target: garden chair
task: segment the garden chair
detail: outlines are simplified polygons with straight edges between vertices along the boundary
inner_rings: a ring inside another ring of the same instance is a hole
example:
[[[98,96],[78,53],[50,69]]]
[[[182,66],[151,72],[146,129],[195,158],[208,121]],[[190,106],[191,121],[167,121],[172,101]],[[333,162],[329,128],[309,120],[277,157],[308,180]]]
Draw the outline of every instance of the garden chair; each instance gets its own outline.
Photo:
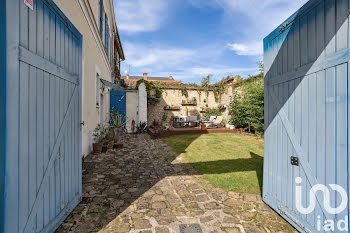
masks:
[[[207,126],[207,128],[218,128],[218,124],[215,123],[215,122],[217,118],[217,116],[210,116],[209,120],[208,121],[204,121],[204,122]]]

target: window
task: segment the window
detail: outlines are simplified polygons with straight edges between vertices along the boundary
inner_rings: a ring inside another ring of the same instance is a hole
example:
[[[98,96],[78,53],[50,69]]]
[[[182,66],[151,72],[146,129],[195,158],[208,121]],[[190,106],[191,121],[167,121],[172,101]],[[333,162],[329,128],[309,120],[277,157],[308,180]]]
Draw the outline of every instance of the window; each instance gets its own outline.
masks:
[[[98,73],[96,76],[96,88],[95,86],[96,90],[96,106],[98,106],[99,108],[100,104],[100,78]]]
[[[109,52],[108,54],[109,48],[109,31],[108,18],[106,13],[105,16],[105,49],[108,57],[109,56]]]
[[[103,0],[100,0],[99,3],[99,17],[100,15],[99,20],[100,24],[99,26],[101,39],[103,40],[103,33],[104,23],[103,25],[104,19],[104,14],[105,16],[104,11]]]

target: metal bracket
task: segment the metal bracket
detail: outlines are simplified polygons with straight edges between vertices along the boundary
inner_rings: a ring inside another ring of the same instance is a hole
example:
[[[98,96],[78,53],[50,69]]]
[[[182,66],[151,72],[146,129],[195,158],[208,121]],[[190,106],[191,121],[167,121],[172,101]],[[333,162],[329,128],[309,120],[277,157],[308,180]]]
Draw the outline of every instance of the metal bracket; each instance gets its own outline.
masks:
[[[299,158],[295,156],[291,156],[291,165],[295,166],[299,166]]]

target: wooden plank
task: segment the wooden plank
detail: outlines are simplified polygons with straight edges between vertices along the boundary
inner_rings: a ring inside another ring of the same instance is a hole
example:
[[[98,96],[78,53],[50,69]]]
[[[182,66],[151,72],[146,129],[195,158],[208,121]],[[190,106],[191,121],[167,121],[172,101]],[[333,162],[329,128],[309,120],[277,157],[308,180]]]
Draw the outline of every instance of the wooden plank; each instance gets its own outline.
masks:
[[[38,5],[34,4],[34,10],[30,10],[29,13],[29,27],[28,31],[29,39],[29,50],[33,52],[34,53],[36,53],[37,47],[37,20],[36,22],[37,14],[37,6]]]
[[[307,30],[308,34],[307,38],[308,54],[308,62],[313,62],[315,61],[317,56],[316,55],[316,19],[315,8],[308,13],[308,21]]]
[[[348,21],[349,11],[348,0],[337,0],[336,3],[336,51],[338,51],[349,48],[348,47]]]
[[[60,130],[59,135],[52,150],[51,150],[49,163],[48,164],[45,169],[44,176],[40,185],[39,191],[38,194],[38,198],[36,199],[32,209],[31,209],[29,217],[24,232],[29,232],[31,229],[33,222],[34,217],[37,210],[41,194],[45,193],[45,188],[48,187],[50,180],[50,173],[52,170],[55,161],[57,157],[56,157],[59,147],[60,143],[63,138],[64,134],[66,133],[68,124],[70,123],[69,118],[70,120],[70,114],[67,113],[71,112],[73,105],[74,107],[73,100],[78,97],[77,96],[78,92],[76,87],[73,92],[73,94],[69,101],[69,105],[68,108],[66,116],[65,114],[64,123]]]
[[[301,61],[301,65],[304,65],[308,63],[308,25],[308,19],[306,14],[305,16],[300,19],[300,51]]]
[[[44,167],[44,111],[44,73],[43,71],[38,69],[37,72],[38,72],[37,83],[37,108],[36,106],[37,114],[37,157],[37,175],[36,188],[36,192],[38,191],[40,186],[40,182],[43,177]],[[44,200],[40,201],[40,206],[37,213],[37,224],[36,222],[37,227],[36,230],[39,231],[43,228],[43,201]]]
[[[335,137],[336,139],[335,130],[336,130],[335,125],[335,112],[336,108],[335,101],[335,68],[329,68],[326,72],[326,133],[327,137],[326,150],[326,162],[327,166],[326,173],[326,184],[334,184],[336,180],[335,179],[335,173],[336,175],[335,166]],[[335,195],[334,191],[330,191],[330,203],[333,207],[335,203]]]
[[[347,98],[348,100],[347,92],[347,88],[348,70],[347,64],[343,64],[336,67],[336,123],[336,143],[335,148],[336,152],[336,162],[335,167],[336,175],[336,183],[342,187],[346,190],[348,189],[348,177],[346,176],[348,168],[347,163],[347,153],[348,147],[347,143],[348,139],[347,130],[348,127],[347,122],[348,115],[347,114]],[[335,200],[336,206],[340,206],[342,199],[339,193],[336,193]],[[347,209],[341,213],[337,214],[337,219],[344,219],[347,214]]]
[[[51,74],[62,78],[68,81],[77,85],[79,82],[79,77],[70,73],[69,73],[65,70],[57,65],[39,56],[34,54],[28,50],[22,47],[19,47],[19,59],[24,62],[38,68],[43,70]]]
[[[328,0],[326,1],[325,10],[325,18],[327,19],[325,22],[325,36],[326,52],[326,56],[333,54],[335,51],[335,34],[336,36],[335,27],[335,0]]]
[[[29,68],[29,103],[28,107],[29,117],[29,171],[29,194],[28,192],[29,198],[29,207],[33,206],[36,196],[37,180],[36,173],[38,168],[37,167],[38,155],[36,146],[37,138],[37,99],[37,69],[31,66]]]
[[[294,94],[295,88],[295,84],[294,80],[288,82],[288,93],[289,97],[288,106],[288,118],[294,129],[295,127],[295,98]],[[294,209],[294,202],[295,198],[294,196],[295,192],[294,177],[295,177],[294,172],[295,166],[292,166],[288,163],[288,188],[287,197],[288,203],[287,201],[287,206],[289,206],[289,208]],[[288,155],[287,162],[290,162],[289,161],[290,156],[294,156],[294,148],[288,135]]]
[[[325,50],[325,18],[324,14],[325,10],[324,7],[324,3],[323,3],[316,7],[316,43],[315,41],[316,47],[316,54],[318,59],[323,59],[325,55],[324,48]]]
[[[49,140],[50,134],[50,100],[50,78],[48,73],[44,72],[44,161],[43,159],[44,165],[44,173],[46,169],[50,158],[50,144]],[[46,188],[45,192],[42,193],[44,200],[43,199],[44,203],[43,206],[44,212],[43,217],[44,215],[44,226],[48,224],[49,222],[49,190],[50,189]],[[37,190],[40,190],[41,184],[43,182],[39,182],[39,189]],[[38,194],[39,199],[42,196]],[[48,51],[46,49],[46,47],[44,51]]]
[[[20,91],[20,95],[19,108],[21,111],[19,122],[20,133],[19,134],[20,139],[19,142],[19,175],[18,179],[19,191],[20,196],[19,199],[19,206],[20,210],[19,217],[19,227],[20,231],[23,231],[27,219],[29,215],[29,201],[28,197],[29,187],[29,178],[28,180],[29,172],[29,119],[29,83],[29,66],[24,63],[20,63],[20,85],[19,87]]]
[[[284,34],[285,39],[283,41],[281,50],[282,54],[282,73],[284,73],[288,72],[288,45],[287,30]]]
[[[295,34],[294,29],[295,31],[294,27],[292,27],[289,33],[287,38],[288,42],[288,68],[287,72],[292,72],[290,71],[294,70],[294,32]]]
[[[50,135],[49,139],[50,143],[49,142],[50,148],[50,160],[57,155],[52,153],[54,147],[56,143],[57,138],[55,134],[55,130],[57,122],[55,120],[55,112],[56,106],[55,108],[56,87],[56,77],[52,75],[50,75],[50,96],[49,100],[50,104]],[[48,171],[49,171],[49,193],[50,205],[49,209],[50,217],[50,222],[55,216],[55,202],[56,196],[54,170],[54,162],[53,165]],[[50,49],[50,56],[51,54],[51,47]],[[50,43],[51,45],[51,40]]]
[[[51,10],[49,13],[50,22],[49,25],[49,50],[50,56],[49,58],[50,62],[55,63],[56,57],[55,51],[56,53],[55,46],[55,37],[56,39],[55,32],[55,24],[56,26],[55,20],[55,16],[53,12]]]
[[[312,169],[311,174],[316,177],[316,168],[317,170],[316,164],[317,158],[316,149],[317,145],[316,134],[316,118],[317,120],[316,111],[317,113],[316,104],[316,86],[317,88],[316,81],[316,73],[309,75],[309,80],[308,95],[309,95],[308,104],[309,108],[308,113],[309,111],[308,118],[308,127],[309,125],[308,134],[308,144],[309,163]],[[313,212],[308,215],[309,222],[314,224],[316,219],[315,214],[315,212]],[[308,185],[309,190],[311,189],[311,185]]]
[[[20,28],[20,45],[26,48],[30,47],[29,46],[29,38],[28,27],[29,29],[28,13],[29,9],[28,8],[25,4],[20,4],[19,8],[20,10],[20,20],[19,24]]]
[[[317,162],[316,176],[317,180],[323,184],[325,184],[325,170],[321,168],[326,168],[325,160],[326,161],[325,147],[326,143],[326,134],[325,130],[326,126],[325,117],[325,106],[326,102],[325,97],[325,71],[320,71],[317,73],[316,86],[317,91],[316,102],[316,128],[317,132],[316,137],[316,142],[317,146],[316,149],[317,159],[316,164]],[[322,210],[318,205],[315,211],[316,216],[321,216],[321,223],[323,219],[324,221]]]
[[[294,23],[294,35],[293,33],[294,39],[294,68],[299,68],[300,66],[300,34],[299,19],[296,19]]]
[[[49,10],[45,3],[44,5],[43,3],[43,26],[44,44],[43,42],[44,48],[44,58],[47,60],[49,60],[50,56],[50,23]]]
[[[43,57],[44,57],[44,20],[43,9],[43,5],[42,1],[38,0],[36,4],[37,6],[37,55]]]

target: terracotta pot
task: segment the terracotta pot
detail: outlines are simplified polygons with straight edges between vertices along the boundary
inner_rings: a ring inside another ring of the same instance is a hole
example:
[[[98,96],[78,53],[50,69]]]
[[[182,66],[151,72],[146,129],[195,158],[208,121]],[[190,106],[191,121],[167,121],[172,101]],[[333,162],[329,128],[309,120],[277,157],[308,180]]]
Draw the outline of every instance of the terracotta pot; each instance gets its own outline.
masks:
[[[115,143],[113,147],[115,149],[119,149],[123,148],[123,144],[121,143]]]
[[[93,152],[96,153],[101,153],[102,151],[103,143],[93,143]]]
[[[243,128],[241,128],[239,129],[241,133],[244,133],[245,129]]]
[[[173,127],[173,120],[170,120],[169,125],[170,123],[170,127]]]
[[[201,125],[201,130],[206,130],[206,125],[204,124]]]
[[[106,153],[108,150],[108,146],[107,145],[103,145],[102,148],[102,153]]]
[[[110,141],[107,146],[109,150],[112,149],[113,149],[114,143],[113,141]]]

